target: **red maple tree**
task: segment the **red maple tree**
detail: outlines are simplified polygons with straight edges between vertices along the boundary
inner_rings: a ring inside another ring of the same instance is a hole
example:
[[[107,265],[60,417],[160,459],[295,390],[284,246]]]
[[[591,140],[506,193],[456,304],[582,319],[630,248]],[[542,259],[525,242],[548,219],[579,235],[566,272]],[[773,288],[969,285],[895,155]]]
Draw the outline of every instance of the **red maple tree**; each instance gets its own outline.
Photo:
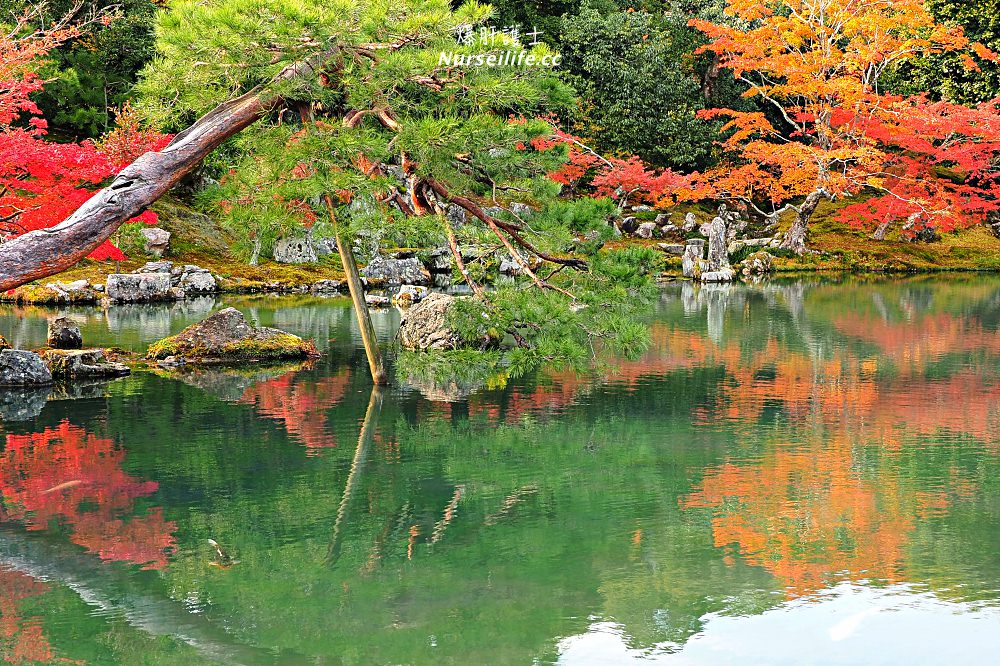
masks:
[[[42,89],[45,82],[37,73],[41,61],[53,48],[79,34],[79,28],[64,21],[44,29],[33,30],[28,27],[37,16],[30,11],[21,17],[14,29],[0,32],[0,237],[10,238],[30,231],[52,227],[60,222],[92,196],[97,187],[144,152],[163,148],[171,137],[140,129],[135,113],[127,107],[120,112],[118,127],[100,142],[58,143],[46,140],[47,124],[30,96]],[[91,258],[121,260],[125,257],[112,243],[106,242],[91,254]],[[146,212],[130,221],[152,224],[157,221],[154,213]]]

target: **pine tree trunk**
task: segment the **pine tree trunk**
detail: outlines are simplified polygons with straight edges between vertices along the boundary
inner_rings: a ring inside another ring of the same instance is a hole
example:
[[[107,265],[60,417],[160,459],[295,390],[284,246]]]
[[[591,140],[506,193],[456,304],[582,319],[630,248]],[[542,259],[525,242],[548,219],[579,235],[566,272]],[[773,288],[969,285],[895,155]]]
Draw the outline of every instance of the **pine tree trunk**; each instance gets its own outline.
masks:
[[[64,221],[52,228],[30,232],[0,245],[0,291],[8,290],[34,280],[50,276],[70,268],[111,237],[123,223],[140,214],[176,184],[219,145],[263,117],[280,102],[281,98],[258,88],[240,97],[221,104],[178,135],[162,151],[146,153],[120,172],[109,186],[98,192]],[[295,79],[312,73],[336,53],[332,49],[287,67],[275,77],[275,81]]]
[[[808,195],[803,203],[799,208],[792,226],[779,247],[792,250],[798,254],[803,254],[806,250],[806,243],[809,221],[825,193],[821,188]]]

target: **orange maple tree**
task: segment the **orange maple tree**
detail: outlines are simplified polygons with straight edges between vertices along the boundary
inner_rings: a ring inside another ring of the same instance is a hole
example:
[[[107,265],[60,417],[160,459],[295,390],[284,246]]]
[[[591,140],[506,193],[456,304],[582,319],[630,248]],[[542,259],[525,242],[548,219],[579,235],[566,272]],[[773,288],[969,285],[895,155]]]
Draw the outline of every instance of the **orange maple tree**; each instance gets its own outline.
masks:
[[[1000,191],[995,168],[1000,160],[1000,120],[997,100],[972,108],[915,97],[888,95],[881,86],[882,76],[903,61],[942,52],[960,52],[967,67],[976,68],[974,57],[993,60],[998,57],[983,46],[969,42],[959,29],[936,24],[920,0],[728,0],[725,12],[736,20],[729,26],[698,19],[689,22],[711,40],[702,50],[714,52],[747,88],[746,97],[758,99],[758,110],[711,109],[701,115],[728,119],[720,165],[692,177],[691,184],[677,195],[683,200],[718,199],[735,201],[774,222],[785,212],[794,212],[794,221],[781,246],[801,253],[805,251],[809,220],[822,200],[865,195],[840,213],[843,220],[859,225],[879,226],[881,236],[894,220],[906,220],[908,230],[924,226],[945,230],[972,224],[1000,208]]]

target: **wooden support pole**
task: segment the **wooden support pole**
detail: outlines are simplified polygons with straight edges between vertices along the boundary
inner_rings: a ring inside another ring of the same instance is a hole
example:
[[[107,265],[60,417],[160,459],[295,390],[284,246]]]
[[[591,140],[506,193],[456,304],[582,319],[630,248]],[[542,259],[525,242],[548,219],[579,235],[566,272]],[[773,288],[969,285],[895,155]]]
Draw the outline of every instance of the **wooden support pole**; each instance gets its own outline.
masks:
[[[324,200],[334,231],[339,254],[347,277],[350,294],[361,334],[373,381],[376,386],[385,386],[389,383],[375,331],[365,299],[364,289],[351,246],[340,232],[332,200],[328,194],[324,194]]]

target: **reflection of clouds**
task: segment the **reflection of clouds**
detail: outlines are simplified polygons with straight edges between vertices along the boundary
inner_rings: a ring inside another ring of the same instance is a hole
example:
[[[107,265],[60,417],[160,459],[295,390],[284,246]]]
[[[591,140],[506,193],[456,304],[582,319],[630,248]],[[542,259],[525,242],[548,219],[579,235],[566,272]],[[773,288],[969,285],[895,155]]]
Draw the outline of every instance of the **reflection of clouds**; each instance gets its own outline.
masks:
[[[1000,647],[1000,632],[990,630],[1000,622],[1000,609],[946,601],[901,584],[881,590],[843,583],[814,599],[791,601],[758,615],[726,615],[714,613],[703,616],[703,630],[682,645],[663,643],[647,649],[634,649],[625,631],[612,621],[594,621],[585,633],[560,640],[558,663],[576,666],[661,664],[675,666],[712,664],[742,666],[757,664],[798,666],[802,664],[994,664]]]

